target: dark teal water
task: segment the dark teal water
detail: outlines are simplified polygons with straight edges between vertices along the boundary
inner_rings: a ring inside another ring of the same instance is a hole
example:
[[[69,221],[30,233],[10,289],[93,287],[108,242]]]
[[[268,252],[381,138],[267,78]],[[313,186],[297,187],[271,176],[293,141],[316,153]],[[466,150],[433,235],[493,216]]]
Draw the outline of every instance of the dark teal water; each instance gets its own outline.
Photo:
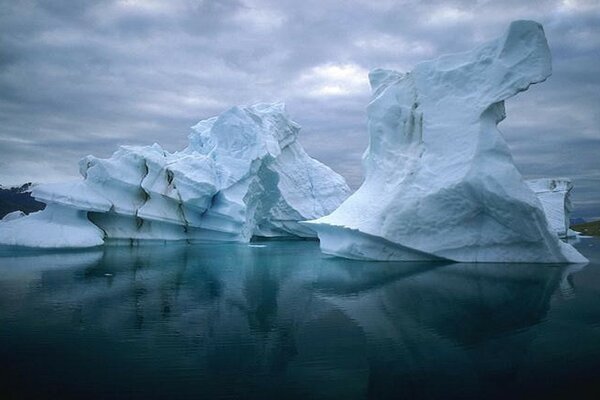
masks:
[[[344,398],[600,398],[600,240],[587,238],[576,245],[592,261],[586,266],[384,263],[350,261],[321,256],[316,242],[266,242],[262,248],[243,245],[169,245],[137,247],[113,247],[83,252],[29,253],[0,249],[0,398],[140,398],[251,398]]]

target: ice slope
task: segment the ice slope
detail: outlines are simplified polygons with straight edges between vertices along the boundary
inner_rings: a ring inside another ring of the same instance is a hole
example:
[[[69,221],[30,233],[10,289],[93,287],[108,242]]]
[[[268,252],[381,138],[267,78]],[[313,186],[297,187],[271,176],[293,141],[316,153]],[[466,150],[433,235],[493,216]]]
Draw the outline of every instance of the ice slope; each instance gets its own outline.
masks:
[[[35,198],[48,204],[48,209],[13,221],[0,222],[0,244],[40,247],[86,247],[100,245],[108,238],[115,241],[156,240],[186,240],[247,242],[254,236],[279,237],[315,237],[314,231],[298,223],[299,220],[314,219],[332,212],[350,193],[344,179],[326,166],[309,157],[296,140],[300,127],[288,118],[283,104],[258,104],[250,107],[233,107],[220,115],[200,122],[192,128],[188,147],[179,152],[169,153],[156,144],[143,147],[123,146],[108,159],[87,156],[80,161],[80,172],[84,179],[80,181],[36,186],[31,193]]]
[[[450,260],[464,262],[585,262],[584,258],[571,246],[560,241],[548,223],[540,203],[515,166],[510,151],[496,125],[505,118],[504,101],[536,83],[544,81],[551,73],[551,57],[542,26],[533,21],[515,21],[503,36],[471,51],[446,56],[420,63],[408,74],[378,68],[369,74],[373,97],[367,108],[369,144],[364,156],[365,180],[361,187],[331,214],[306,223],[318,232],[323,252],[347,258],[379,260]]]
[[[532,189],[541,203],[545,214],[550,226],[558,236],[564,238],[577,235],[577,232],[570,230],[570,214],[572,207],[570,197],[570,193],[573,187],[571,180],[564,178],[543,178],[539,179],[526,180],[527,185]]]
[[[26,215],[23,211],[19,210],[16,210],[5,215],[0,221],[10,221],[15,220],[22,217]]]

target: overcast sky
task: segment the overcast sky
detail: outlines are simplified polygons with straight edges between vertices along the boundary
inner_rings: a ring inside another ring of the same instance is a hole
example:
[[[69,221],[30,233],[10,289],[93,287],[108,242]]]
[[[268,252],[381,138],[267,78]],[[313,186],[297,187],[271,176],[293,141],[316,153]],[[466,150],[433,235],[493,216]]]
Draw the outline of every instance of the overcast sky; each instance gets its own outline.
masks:
[[[292,118],[303,127],[299,139],[309,153],[345,176],[354,189],[362,180],[360,159],[367,143],[365,108],[369,100],[368,71],[378,66],[408,72],[416,63],[446,53],[466,50],[502,34],[513,19],[533,19],[543,23],[553,56],[553,77],[506,102],[507,119],[500,125],[524,177],[573,177],[576,216],[600,217],[600,1],[394,1],[380,0],[329,1],[323,0],[125,1],[12,1],[0,0],[0,184],[60,181],[78,176],[77,160],[88,153],[107,158],[120,144],[150,144],[157,142],[172,152],[185,147],[190,126],[199,120],[218,114],[232,105],[284,101]]]

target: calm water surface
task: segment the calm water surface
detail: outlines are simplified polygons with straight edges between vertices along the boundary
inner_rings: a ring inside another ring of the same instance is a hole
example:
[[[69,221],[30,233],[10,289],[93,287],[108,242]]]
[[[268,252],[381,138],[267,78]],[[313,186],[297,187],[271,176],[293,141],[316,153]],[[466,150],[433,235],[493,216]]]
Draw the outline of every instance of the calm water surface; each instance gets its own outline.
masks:
[[[583,239],[576,246],[592,261],[586,266],[478,264],[382,263],[350,261],[322,256],[316,242],[265,242],[258,245],[163,245],[136,247],[112,247],[82,252],[29,252],[0,249],[0,398],[245,398],[256,399],[281,398],[530,398],[535,397],[600,398],[600,239]]]

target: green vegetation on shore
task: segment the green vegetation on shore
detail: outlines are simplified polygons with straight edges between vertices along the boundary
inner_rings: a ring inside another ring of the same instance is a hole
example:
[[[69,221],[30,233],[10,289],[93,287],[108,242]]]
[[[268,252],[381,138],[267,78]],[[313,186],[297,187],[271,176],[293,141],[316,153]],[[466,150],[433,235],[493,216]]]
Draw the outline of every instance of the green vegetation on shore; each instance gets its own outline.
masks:
[[[600,220],[596,221],[586,223],[578,224],[571,226],[571,229],[575,231],[579,232],[585,235],[596,236],[600,236]]]

